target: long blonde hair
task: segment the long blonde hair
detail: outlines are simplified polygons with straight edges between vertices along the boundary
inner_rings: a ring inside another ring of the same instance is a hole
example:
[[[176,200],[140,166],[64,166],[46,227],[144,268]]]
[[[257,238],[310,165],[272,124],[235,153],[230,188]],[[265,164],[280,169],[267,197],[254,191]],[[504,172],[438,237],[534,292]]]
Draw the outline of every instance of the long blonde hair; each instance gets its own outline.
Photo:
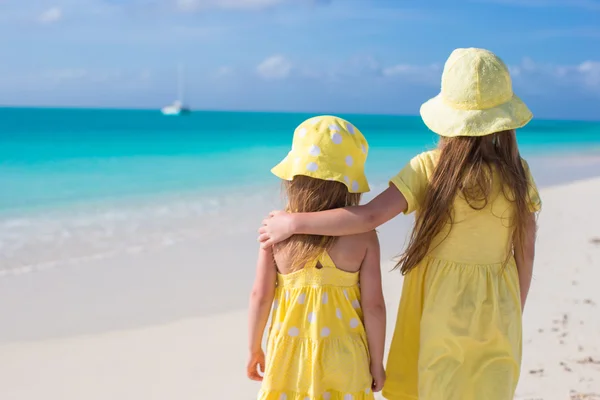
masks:
[[[343,183],[318,179],[305,176],[297,176],[291,181],[283,181],[284,192],[287,199],[286,212],[316,212],[360,204],[361,194],[349,192]],[[292,270],[301,269],[306,264],[324,251],[329,249],[335,244],[337,237],[313,235],[295,235],[275,246],[276,251],[283,251],[290,255]]]
[[[417,266],[420,261],[431,251],[432,242],[442,231],[447,223],[453,224],[453,203],[456,195],[460,193],[472,208],[478,210],[486,207],[493,187],[493,176],[495,171],[502,178],[504,196],[514,204],[513,227],[513,240],[523,244],[525,237],[526,219],[529,213],[528,205],[530,201],[528,187],[529,183],[517,145],[515,130],[508,130],[480,137],[457,137],[440,139],[440,154],[439,161],[433,173],[413,229],[407,249],[401,256],[395,268],[400,268],[403,275]]]

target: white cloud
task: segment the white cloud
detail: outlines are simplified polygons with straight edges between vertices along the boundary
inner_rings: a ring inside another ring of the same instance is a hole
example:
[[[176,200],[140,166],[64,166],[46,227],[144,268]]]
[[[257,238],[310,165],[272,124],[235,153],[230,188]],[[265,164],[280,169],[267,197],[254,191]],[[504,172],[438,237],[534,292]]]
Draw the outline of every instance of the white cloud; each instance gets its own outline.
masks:
[[[411,74],[419,71],[419,68],[415,66],[411,65],[403,64],[398,64],[388,67],[384,68],[382,72],[384,76],[393,76]]]
[[[152,79],[153,75],[151,71],[147,69],[143,69],[139,74],[139,80],[142,81],[148,81]]]
[[[587,60],[578,64],[566,65],[561,65],[545,63],[538,63],[529,58],[524,58],[520,64],[509,67],[513,80],[517,85],[522,87],[531,92],[538,92],[550,89],[553,87],[566,87],[570,88],[575,87],[585,91],[600,94],[600,61]]]
[[[558,29],[545,29],[536,31],[532,33],[533,36],[540,39],[567,38],[587,38],[596,39],[600,38],[600,28],[595,27],[583,26],[575,26],[577,27]]]
[[[53,7],[49,9],[48,9],[39,15],[38,20],[39,22],[48,24],[58,22],[62,17],[62,10],[58,7]]]
[[[214,9],[245,10],[254,10],[268,8],[277,5],[283,1],[281,0],[175,0],[177,9],[186,12],[191,12],[208,9]]]
[[[600,94],[600,61],[586,61],[576,66],[576,72],[579,73],[583,83],[590,87],[598,89]]]
[[[218,68],[215,74],[218,77],[224,77],[231,76],[234,72],[234,68],[230,66],[223,66],[219,68]]]
[[[438,64],[424,65],[397,64],[395,65],[389,66],[382,69],[382,75],[389,78],[400,78],[414,82],[420,83],[435,84],[440,83],[442,69]]]
[[[151,70],[147,69],[135,70],[109,69],[68,68],[67,68],[47,70],[37,73],[31,73],[21,76],[21,80],[28,85],[42,88],[43,87],[57,88],[58,87],[75,87],[83,85],[116,86],[125,88],[132,87],[145,87],[151,84],[154,76]]]
[[[50,70],[42,73],[42,78],[52,83],[59,84],[74,82],[83,82],[81,81],[99,83],[115,81],[122,77],[122,73],[120,70],[104,71],[92,71],[82,68],[66,68],[62,69]]]
[[[486,3],[510,6],[530,8],[564,7],[579,8],[594,11],[600,11],[600,2],[596,0],[471,0],[472,2],[479,3]]]
[[[281,55],[275,55],[266,59],[257,66],[256,70],[259,75],[264,79],[269,80],[277,80],[284,79],[288,77],[292,69],[292,63],[283,56]]]

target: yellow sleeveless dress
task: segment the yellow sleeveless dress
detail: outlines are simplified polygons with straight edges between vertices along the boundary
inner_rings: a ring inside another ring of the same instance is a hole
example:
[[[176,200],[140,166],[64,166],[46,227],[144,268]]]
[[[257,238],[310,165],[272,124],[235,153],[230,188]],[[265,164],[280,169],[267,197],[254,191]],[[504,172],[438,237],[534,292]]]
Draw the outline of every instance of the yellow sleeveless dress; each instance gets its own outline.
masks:
[[[264,379],[258,396],[258,400],[361,400],[374,399],[371,389],[372,381],[366,336],[360,302],[359,273],[350,273],[337,269],[328,253],[324,252],[319,258],[309,263],[302,269],[286,275],[278,274],[277,283],[269,331]]]
[[[520,373],[522,338],[520,291],[517,271],[514,259],[509,257],[513,206],[505,197],[501,185],[497,183],[486,206],[477,211],[458,195],[453,205],[454,221],[433,242],[429,256],[405,276],[398,315],[387,363],[387,380],[383,390],[384,398],[391,400],[512,400]],[[407,213],[418,212],[431,176],[439,158],[439,151],[430,151],[415,157],[391,182],[403,193],[408,203]],[[529,181],[530,212],[541,210],[541,201],[527,165],[523,162]]]

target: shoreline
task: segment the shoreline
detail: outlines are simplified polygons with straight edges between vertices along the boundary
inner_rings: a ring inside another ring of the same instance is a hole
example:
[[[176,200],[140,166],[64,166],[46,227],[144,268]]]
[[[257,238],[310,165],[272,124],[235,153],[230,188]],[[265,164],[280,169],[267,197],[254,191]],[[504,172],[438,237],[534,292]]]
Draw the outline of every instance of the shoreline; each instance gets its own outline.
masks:
[[[249,245],[233,252],[217,239],[205,245],[219,249],[224,273],[207,281],[200,269],[197,246],[185,252],[161,254],[160,250],[148,257],[158,265],[174,255],[188,267],[165,267],[155,270],[147,265],[135,265],[136,259],[103,268],[63,269],[0,280],[0,313],[4,327],[0,344],[0,397],[15,400],[35,400],[46,397],[66,400],[120,398],[166,399],[221,398],[226,391],[228,398],[249,400],[255,397],[259,385],[245,378],[246,336],[246,309],[234,303],[247,299],[254,271],[245,256],[256,251],[255,232],[235,238]],[[599,177],[541,189],[543,209],[541,216],[533,284],[524,317],[524,352],[521,379],[516,398],[521,400],[570,398],[578,393],[600,393],[600,342],[596,341],[600,333],[600,294],[596,286],[600,276],[600,225],[600,209],[593,206],[600,193]],[[393,331],[402,280],[399,275],[387,273],[390,262],[382,262],[388,317],[388,345]],[[382,250],[388,254],[398,242],[400,228],[392,222],[381,227]],[[82,329],[52,336],[52,326],[75,327],[95,322],[97,328],[112,324],[112,329]],[[182,310],[193,301],[214,312],[202,313],[199,307]],[[31,306],[35,302],[47,304],[46,310]],[[112,281],[111,277],[127,278],[120,282]],[[37,296],[23,305],[26,296]],[[38,334],[26,339],[22,333]],[[194,295],[187,296],[184,286]],[[176,279],[166,279],[173,272]],[[69,295],[69,288],[78,290]]]
[[[168,247],[191,241],[202,241],[208,236],[220,236],[225,240],[235,240],[226,237],[234,230],[236,234],[254,232],[263,216],[273,209],[281,208],[280,184],[274,179],[262,183],[224,186],[218,189],[195,190],[90,201],[26,211],[15,214],[0,212],[0,280],[15,276],[78,264],[82,264],[150,251],[158,247]],[[586,152],[575,152],[568,155],[552,153],[528,158],[537,184],[541,189],[579,180],[585,180],[600,175],[600,154],[593,150]],[[391,161],[389,165],[381,166],[379,174],[371,174],[371,192],[365,196],[363,202],[368,200],[387,187],[388,176],[383,174],[381,170],[392,171],[401,168],[394,165],[403,163]]]

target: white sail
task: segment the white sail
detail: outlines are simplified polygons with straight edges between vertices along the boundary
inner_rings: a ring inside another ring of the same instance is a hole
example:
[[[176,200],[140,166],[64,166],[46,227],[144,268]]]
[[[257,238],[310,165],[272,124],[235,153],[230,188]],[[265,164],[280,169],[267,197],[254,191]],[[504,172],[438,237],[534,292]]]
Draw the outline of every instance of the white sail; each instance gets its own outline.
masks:
[[[172,104],[162,108],[161,111],[164,115],[177,115],[184,114],[190,112],[189,108],[184,105],[184,88],[183,65],[181,64],[178,65],[177,90],[177,100]]]

